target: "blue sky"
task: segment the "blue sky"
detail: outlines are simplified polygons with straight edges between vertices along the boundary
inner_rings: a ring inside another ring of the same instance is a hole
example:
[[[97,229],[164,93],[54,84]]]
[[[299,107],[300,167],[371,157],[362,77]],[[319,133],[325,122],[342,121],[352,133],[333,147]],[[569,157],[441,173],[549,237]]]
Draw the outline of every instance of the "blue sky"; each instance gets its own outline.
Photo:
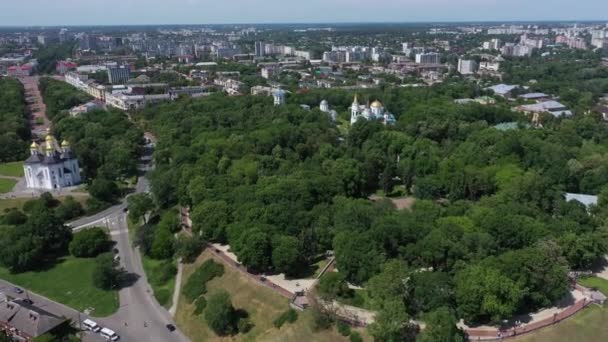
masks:
[[[608,0],[0,0],[0,25],[58,25],[179,24],[323,22],[367,22],[460,21],[541,20],[608,20]]]

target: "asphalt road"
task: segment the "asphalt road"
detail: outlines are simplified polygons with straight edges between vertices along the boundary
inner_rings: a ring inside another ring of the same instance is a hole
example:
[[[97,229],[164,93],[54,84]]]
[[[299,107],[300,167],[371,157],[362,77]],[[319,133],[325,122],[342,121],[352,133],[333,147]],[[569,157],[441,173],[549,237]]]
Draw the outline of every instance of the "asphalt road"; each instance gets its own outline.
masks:
[[[179,330],[171,332],[166,328],[166,324],[175,324],[169,312],[157,303],[146,278],[139,252],[130,244],[127,221],[127,214],[123,211],[126,206],[126,201],[94,215],[74,221],[69,224],[75,231],[94,226],[106,226],[110,231],[112,240],[116,242],[115,246],[119,251],[121,265],[129,275],[131,281],[119,290],[120,307],[116,313],[108,317],[91,319],[101,325],[115,331],[120,337],[121,341],[138,342],[142,341],[159,342],[187,342],[191,341]],[[14,285],[0,279],[0,291],[4,292],[11,297],[20,298],[27,296],[34,301],[35,305],[45,308],[50,312],[72,319],[78,327],[78,322],[90,317],[66,306],[30,292],[19,295],[14,292]],[[134,193],[149,192],[149,182],[143,174],[138,180]],[[99,335],[88,331],[83,341],[106,341]],[[146,166],[141,170],[144,172],[152,168]],[[150,145],[150,152],[154,145]]]

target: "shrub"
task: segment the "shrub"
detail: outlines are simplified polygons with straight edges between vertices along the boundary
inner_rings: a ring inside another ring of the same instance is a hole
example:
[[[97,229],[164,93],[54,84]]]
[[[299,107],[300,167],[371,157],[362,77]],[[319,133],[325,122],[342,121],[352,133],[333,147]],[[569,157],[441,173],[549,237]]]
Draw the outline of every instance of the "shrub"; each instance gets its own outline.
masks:
[[[279,316],[277,319],[275,319],[273,323],[276,328],[280,329],[285,322],[293,323],[297,320],[298,316],[297,312],[293,309],[290,308]]]
[[[113,257],[110,253],[106,253],[98,256],[95,261],[95,266],[93,270],[93,285],[101,289],[108,290],[117,288],[123,279],[124,271],[116,268],[116,264],[113,259]]]
[[[96,256],[103,252],[108,250],[110,240],[107,233],[102,228],[94,227],[95,228],[86,229],[75,233],[72,240],[69,245],[69,250],[72,255],[76,257],[88,258]]]
[[[163,285],[174,277],[177,273],[177,269],[173,261],[169,260],[163,262],[159,265],[153,269],[153,273],[150,281],[155,285]]]
[[[207,260],[191,275],[184,285],[183,292],[187,300],[191,303],[206,292],[206,283],[216,277],[222,276],[224,272],[224,266],[215,262],[212,260]]]
[[[354,331],[351,331],[350,336],[350,342],[363,342],[363,340],[361,336],[358,332]]]
[[[179,238],[176,244],[176,255],[182,258],[182,262],[187,263],[193,263],[200,254],[204,248],[205,242],[202,238],[197,236],[189,237],[183,235],[179,237]]]
[[[243,318],[239,319],[237,328],[240,333],[245,334],[249,332],[253,327],[253,325],[249,319],[247,318]]]
[[[56,215],[64,221],[70,220],[80,216],[85,212],[81,204],[75,200],[72,196],[67,196],[64,202],[56,208]]]
[[[207,302],[204,296],[200,296],[195,302],[195,308],[194,313],[195,315],[199,315],[203,313],[204,309],[206,308]]]
[[[348,336],[351,334],[351,330],[349,325],[341,321],[338,321],[337,324],[337,328],[339,332],[342,336]]]
[[[312,310],[313,319],[312,323],[313,325],[312,327],[314,331],[317,331],[329,329],[333,323],[333,317],[329,314],[323,311],[319,307],[314,307]]]
[[[217,334],[221,336],[228,335],[238,332],[237,323],[238,318],[236,314],[236,311],[232,305],[229,294],[225,291],[219,291],[211,296],[208,301],[206,309],[204,311],[204,318],[210,328]]]
[[[162,288],[154,292],[154,295],[156,299],[161,306],[164,306],[168,304],[170,300],[172,295],[170,291],[167,289]]]

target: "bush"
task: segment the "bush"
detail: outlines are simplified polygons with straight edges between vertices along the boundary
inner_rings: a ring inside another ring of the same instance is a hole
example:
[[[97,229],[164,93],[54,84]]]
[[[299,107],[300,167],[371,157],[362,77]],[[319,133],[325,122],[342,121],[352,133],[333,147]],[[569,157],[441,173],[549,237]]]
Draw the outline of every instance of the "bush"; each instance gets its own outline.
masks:
[[[113,255],[108,253],[99,255],[95,261],[95,266],[93,270],[93,284],[100,289],[109,290],[117,288],[123,279],[124,271],[116,268],[116,264],[113,259]]]
[[[191,303],[206,292],[206,283],[216,277],[222,276],[224,272],[224,266],[215,262],[212,260],[207,260],[189,277],[184,286],[183,291],[185,298]]]
[[[194,313],[195,315],[199,315],[203,313],[204,309],[206,308],[207,302],[204,296],[200,296],[195,302],[195,308]]]
[[[172,295],[172,294],[168,289],[162,288],[154,292],[154,295],[156,299],[161,306],[164,306],[168,304],[171,299]]]
[[[116,182],[106,179],[98,177],[89,185],[88,190],[91,196],[96,199],[102,202],[109,203],[114,203],[120,196],[120,190]]]
[[[177,267],[173,261],[165,261],[157,267],[154,271],[154,277],[158,284],[163,284],[167,282],[173,278],[177,273]]]
[[[80,216],[84,214],[84,210],[81,204],[75,200],[72,196],[67,196],[64,202],[56,208],[56,215],[64,221],[70,220]]]
[[[243,318],[239,319],[237,328],[240,333],[245,334],[249,332],[253,327],[253,325],[249,319],[247,318]]]
[[[94,257],[108,250],[110,240],[107,233],[102,228],[94,227],[95,228],[86,229],[75,233],[72,240],[69,245],[70,254],[76,257],[87,258]]]
[[[348,336],[351,334],[351,330],[349,325],[341,321],[338,321],[337,324],[337,328],[339,332],[342,336]]]
[[[191,263],[195,261],[205,247],[205,242],[202,238],[197,236],[189,237],[183,235],[179,237],[179,238],[176,244],[176,255],[181,258],[183,263]]]
[[[293,323],[297,320],[298,316],[297,312],[293,309],[290,308],[282,314],[276,319],[275,319],[273,323],[276,328],[280,329],[285,322]]]
[[[238,332],[237,322],[238,318],[236,314],[236,311],[232,305],[229,294],[225,291],[219,291],[211,296],[208,301],[206,309],[204,311],[205,320],[210,328],[217,334],[221,336],[228,335]]]
[[[353,330],[350,334],[350,342],[363,342],[363,340],[361,336],[358,332],[354,331]]]

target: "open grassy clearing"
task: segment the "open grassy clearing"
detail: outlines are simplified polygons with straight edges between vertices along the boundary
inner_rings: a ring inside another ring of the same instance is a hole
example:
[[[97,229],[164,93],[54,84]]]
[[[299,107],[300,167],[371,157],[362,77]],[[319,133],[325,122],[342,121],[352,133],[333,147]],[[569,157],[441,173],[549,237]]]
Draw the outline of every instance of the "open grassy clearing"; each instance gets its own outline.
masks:
[[[87,259],[83,258],[66,257],[59,260],[53,267],[43,271],[12,274],[5,268],[0,268],[0,277],[19,286],[81,311],[93,307],[92,316],[103,317],[111,315],[119,308],[118,291],[105,291],[97,288],[93,285],[92,276],[95,260],[94,258]]]
[[[592,305],[566,320],[559,323],[553,326],[542,329],[536,332],[512,339],[511,341],[518,342],[570,342],[574,341],[597,342],[608,341],[608,312],[608,308]]]
[[[195,304],[189,304],[182,294],[179,302],[175,318],[176,322],[182,331],[195,342],[200,341],[324,341],[347,341],[348,339],[340,335],[335,328],[326,331],[314,332],[311,325],[312,317],[310,312],[299,312],[298,320],[294,323],[286,323],[279,329],[274,328],[273,321],[289,308],[288,300],[265,287],[248,278],[232,268],[224,265],[224,274],[220,277],[214,279],[207,283],[207,293],[211,294],[220,289],[227,291],[231,296],[232,302],[235,308],[246,310],[254,327],[245,335],[241,334],[229,337],[220,337],[214,334],[208,327],[202,315],[198,316],[193,314],[195,308]],[[194,264],[184,266],[183,283],[185,284],[189,276],[206,260],[212,257],[210,251],[205,251]],[[361,333],[365,340],[369,340],[366,334]]]
[[[6,193],[12,191],[17,182],[18,181],[12,180],[14,179],[0,178],[0,193]]]
[[[0,214],[10,209],[17,209],[21,210],[26,202],[35,198],[12,198],[8,199],[0,199]],[[76,201],[80,203],[84,206],[88,198],[88,194],[72,193],[68,195],[73,196]],[[65,196],[59,196],[54,198],[62,202],[64,201],[67,195]]]
[[[172,303],[172,298],[174,290],[175,284],[175,276],[165,282],[157,281],[155,277],[164,261],[158,260],[153,259],[146,256],[142,256],[142,261],[144,270],[146,274],[148,281],[153,289],[154,295],[156,299],[163,307],[167,308],[171,307]]]
[[[15,162],[0,163],[0,175],[4,176],[15,177],[22,177],[24,176],[23,169],[23,162],[19,161]]]
[[[598,290],[604,294],[604,295],[608,296],[608,280],[603,279],[598,277],[588,277],[584,278],[578,279],[578,283],[588,288],[593,288]]]

